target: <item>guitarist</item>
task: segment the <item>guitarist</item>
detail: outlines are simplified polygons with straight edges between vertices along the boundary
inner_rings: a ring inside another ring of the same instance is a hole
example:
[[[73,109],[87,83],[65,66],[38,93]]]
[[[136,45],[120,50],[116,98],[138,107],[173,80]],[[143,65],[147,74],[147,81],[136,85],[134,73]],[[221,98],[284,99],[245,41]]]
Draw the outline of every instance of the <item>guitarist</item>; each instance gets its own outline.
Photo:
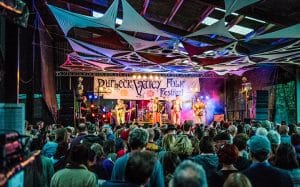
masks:
[[[115,107],[116,115],[116,123],[117,125],[121,125],[125,123],[126,106],[124,103],[124,101],[120,99],[119,100],[118,98],[117,103]]]
[[[202,102],[198,97],[196,100],[196,103],[194,103],[193,108],[194,113],[195,117],[196,121],[195,119],[196,124],[204,124],[204,116],[205,108],[206,106],[204,102]]]
[[[155,97],[152,105],[153,119],[153,124],[159,123],[161,126],[162,118],[161,120],[161,115],[164,109],[164,107],[162,103],[160,101],[159,103],[158,97]]]

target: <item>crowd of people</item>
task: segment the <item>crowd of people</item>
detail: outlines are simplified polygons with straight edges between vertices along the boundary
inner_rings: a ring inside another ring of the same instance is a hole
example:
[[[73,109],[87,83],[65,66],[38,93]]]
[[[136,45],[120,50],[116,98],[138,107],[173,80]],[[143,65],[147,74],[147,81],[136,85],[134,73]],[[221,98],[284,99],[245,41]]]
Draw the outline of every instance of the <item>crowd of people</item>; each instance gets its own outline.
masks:
[[[289,125],[284,122],[278,124],[267,121],[252,121],[250,125],[242,122],[214,123],[209,126],[195,124],[191,121],[186,121],[181,126],[177,126],[169,124],[157,127],[135,124],[125,124],[121,126],[113,127],[111,125],[86,122],[79,123],[76,128],[70,126],[46,125],[42,122],[32,125],[28,124],[26,128],[27,134],[31,137],[30,152],[42,150],[40,155],[36,158],[34,162],[25,169],[25,186],[78,187],[85,186],[89,187],[102,186],[106,187],[131,186],[142,186],[161,187],[165,186],[178,187],[185,186],[196,187],[263,187],[267,186],[280,187],[300,186],[300,171],[299,167],[300,155],[300,135],[297,125]]]

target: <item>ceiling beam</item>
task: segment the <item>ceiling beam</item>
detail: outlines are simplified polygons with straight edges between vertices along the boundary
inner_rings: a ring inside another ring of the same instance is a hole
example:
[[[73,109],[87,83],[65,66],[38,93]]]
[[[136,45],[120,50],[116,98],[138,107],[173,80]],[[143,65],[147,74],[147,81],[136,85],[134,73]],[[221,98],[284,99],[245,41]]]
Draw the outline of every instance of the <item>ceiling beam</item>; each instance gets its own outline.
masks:
[[[170,14],[166,20],[165,19],[164,24],[166,24],[170,22],[171,20],[172,22],[172,20],[178,11],[182,4],[183,4],[184,0],[176,0],[176,2],[172,9]]]
[[[227,29],[229,29],[233,27],[235,25],[236,25],[242,21],[245,17],[244,15],[239,15],[226,25]]]
[[[263,26],[249,33],[245,36],[246,41],[248,41],[255,36],[261,35],[262,34],[266,32],[275,26],[274,24],[268,24],[265,26]]]
[[[144,0],[143,9],[140,14],[143,16],[145,16],[147,10],[150,2],[150,0]]]
[[[203,20],[213,12],[215,8],[215,6],[211,5],[209,5],[206,9],[201,15],[196,24],[191,25],[188,29],[188,31],[193,32],[197,30],[200,26],[201,25]]]

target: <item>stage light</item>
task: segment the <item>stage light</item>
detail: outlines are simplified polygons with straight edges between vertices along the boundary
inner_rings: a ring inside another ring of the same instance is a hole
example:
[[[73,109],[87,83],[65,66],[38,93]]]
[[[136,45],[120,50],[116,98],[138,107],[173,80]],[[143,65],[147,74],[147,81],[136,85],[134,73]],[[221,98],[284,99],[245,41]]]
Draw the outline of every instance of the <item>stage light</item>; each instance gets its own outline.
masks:
[[[99,90],[102,91],[103,91],[103,87],[100,87]]]
[[[138,77],[135,75],[131,76],[135,79]]]
[[[164,78],[161,76],[160,79],[161,80]]]
[[[106,118],[106,115],[104,113],[102,117],[105,118]]]
[[[95,117],[95,113],[92,113],[92,117]]]
[[[145,75],[143,75],[143,79],[147,79],[147,76]]]
[[[152,79],[153,79],[153,75],[150,75],[149,78]]]
[[[93,108],[96,106],[93,104],[92,103],[90,107]]]
[[[96,95],[94,95],[94,99],[98,99],[98,96]]]
[[[140,75],[138,75],[137,78],[140,79],[143,77]]]
[[[159,78],[156,74],[155,79],[156,80],[160,79]]]
[[[208,96],[206,96],[207,101],[209,99],[211,98]]]
[[[201,96],[200,95],[200,99],[203,99],[205,97]]]
[[[93,95],[88,95],[88,99],[93,99]]]

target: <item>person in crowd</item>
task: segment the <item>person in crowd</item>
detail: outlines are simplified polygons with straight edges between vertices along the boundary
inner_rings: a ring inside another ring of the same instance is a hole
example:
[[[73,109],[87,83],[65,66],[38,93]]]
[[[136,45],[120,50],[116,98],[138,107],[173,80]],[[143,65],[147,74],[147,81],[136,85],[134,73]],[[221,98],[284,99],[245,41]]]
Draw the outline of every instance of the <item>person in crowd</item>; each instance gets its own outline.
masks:
[[[286,125],[281,125],[279,128],[279,133],[281,136],[281,143],[290,143],[291,145],[291,136],[289,134],[289,127]]]
[[[51,159],[41,154],[39,154],[32,163],[28,165],[25,169],[25,173],[24,184],[25,187],[36,187],[38,186],[49,187],[51,179],[54,173],[54,168]],[[32,146],[30,146],[30,150],[31,154],[41,149],[41,145],[39,144],[32,144]]]
[[[222,187],[225,181],[230,174],[233,173],[237,172],[239,170],[232,165],[237,161],[238,155],[238,149],[235,145],[231,144],[225,144],[218,152],[219,162],[221,163],[222,167],[219,171],[215,173],[209,178],[208,177],[208,182],[210,186],[218,187]]]
[[[92,123],[89,123],[87,126],[87,128],[88,134],[84,136],[81,143],[83,143],[87,142],[91,144],[94,143],[100,143],[98,144],[103,145],[105,140],[105,138],[99,135],[98,134],[96,130],[96,125]]]
[[[219,160],[217,155],[215,151],[215,148],[213,144],[213,140],[208,136],[204,136],[200,142],[200,146],[199,144],[200,150],[200,154],[192,158],[191,160],[200,165],[203,166],[204,169],[208,178],[215,172],[216,172],[219,164]]]
[[[106,158],[108,158],[114,162],[116,161],[117,154],[116,153],[116,146],[115,141],[111,140],[106,140],[104,143],[103,148]]]
[[[263,120],[262,122],[261,120],[261,127],[265,128],[267,131],[270,131],[272,128],[271,122],[267,120]]]
[[[152,151],[154,152],[158,152],[160,151],[160,147],[154,142],[154,134],[155,136],[154,131],[154,129],[152,128],[148,128],[147,130],[149,135],[149,139],[147,144],[146,146],[146,150]]]
[[[176,168],[180,163],[181,162],[180,159],[177,154],[174,153],[170,151],[165,151],[159,158],[160,161],[162,165],[163,169],[164,176],[165,182],[165,186],[169,186],[168,185],[170,181],[173,177],[173,174]]]
[[[256,131],[255,135],[266,136],[267,136],[268,132],[264,127],[260,127],[256,129]]]
[[[107,140],[110,140],[114,141],[116,137],[115,136],[113,133],[113,131],[110,125],[109,124],[105,124],[104,126],[103,124],[102,131],[105,135]]]
[[[297,129],[297,126],[294,124],[290,124],[288,125],[289,129],[289,134],[291,137],[294,133],[295,134],[299,133]]]
[[[300,186],[300,173],[299,164],[297,158],[296,152],[294,148],[291,144],[283,143],[278,147],[275,157],[275,161],[274,166],[275,166],[284,170],[288,171],[292,179],[294,186]]]
[[[78,144],[71,148],[70,155],[69,159],[70,159],[65,169],[60,170],[54,174],[51,180],[51,187],[79,187],[83,186],[90,187],[95,187],[97,183],[97,179],[95,174],[87,169],[87,164],[89,151],[89,147],[86,146],[88,145],[82,144]]]
[[[291,137],[291,142],[295,149],[297,157],[298,163],[300,163],[300,134],[293,134]]]
[[[183,133],[181,134],[186,135],[191,139],[193,136],[192,130],[193,124],[193,122],[191,121],[185,121],[183,125],[182,124]]]
[[[172,147],[171,146],[171,151],[177,154],[180,158],[182,160],[188,159],[191,155],[193,151],[193,146],[191,141],[187,135],[179,135],[176,139]]]
[[[270,165],[267,161],[269,157],[269,155],[271,151],[271,144],[267,137],[263,136],[258,136],[254,135],[249,141],[250,157],[251,157],[253,162],[251,166],[247,169],[243,171],[243,174],[247,176],[251,182],[253,186],[258,187],[272,186],[273,187],[283,187],[281,186],[289,187],[293,186],[293,184],[290,176],[288,173],[281,170]]]
[[[175,142],[176,140],[175,135],[171,134],[168,134],[164,135],[164,136],[162,140],[162,149],[165,151],[170,151],[171,149],[171,148]]]
[[[281,142],[280,143],[281,139],[281,138],[278,132],[273,130],[270,130],[267,135],[267,137],[269,140],[271,144],[271,148],[272,150],[269,157],[269,162],[272,164],[274,164],[274,161],[277,150]]]
[[[88,134],[87,127],[86,123],[80,123],[77,128],[78,132],[77,137],[72,140],[70,148],[71,147],[72,149],[72,147],[81,143],[82,143],[81,141],[84,137],[85,136]]]
[[[142,151],[144,150],[146,145],[147,145],[148,139],[149,136],[147,131],[143,129],[139,128],[136,128],[130,131],[128,143],[131,152],[126,154],[120,158],[116,160],[113,170],[111,180],[119,180],[123,181],[125,178],[125,173],[126,167],[130,154],[131,154],[138,151]],[[154,169],[151,175],[149,182],[148,181],[148,186],[164,186],[164,181],[163,170],[160,162],[156,160],[155,164]]]
[[[179,164],[174,173],[174,177],[173,178],[170,182],[170,187],[186,187],[184,186],[193,187],[207,187],[207,180],[205,171],[202,166],[189,160],[186,160]]]
[[[164,134],[171,134],[176,135],[177,133],[177,129],[175,125],[169,124],[168,123],[167,128],[165,131],[167,132]]]
[[[234,164],[234,168],[235,167],[240,171],[247,169],[251,165],[252,161],[248,159],[248,154],[246,150],[247,144],[248,139],[249,139],[247,135],[243,133],[236,135],[234,139],[233,140],[233,144],[237,147],[239,152],[237,160]]]
[[[224,183],[223,187],[252,187],[252,185],[248,178],[244,174],[240,173],[233,173],[231,174],[230,174]]]
[[[230,134],[232,141],[234,137],[235,137],[237,133],[237,127],[234,125],[230,125],[228,128],[228,133]]]
[[[220,148],[220,147],[224,146],[226,144],[232,144],[232,140],[228,132],[224,131],[225,132],[219,132],[214,138],[216,150],[217,152]]]

